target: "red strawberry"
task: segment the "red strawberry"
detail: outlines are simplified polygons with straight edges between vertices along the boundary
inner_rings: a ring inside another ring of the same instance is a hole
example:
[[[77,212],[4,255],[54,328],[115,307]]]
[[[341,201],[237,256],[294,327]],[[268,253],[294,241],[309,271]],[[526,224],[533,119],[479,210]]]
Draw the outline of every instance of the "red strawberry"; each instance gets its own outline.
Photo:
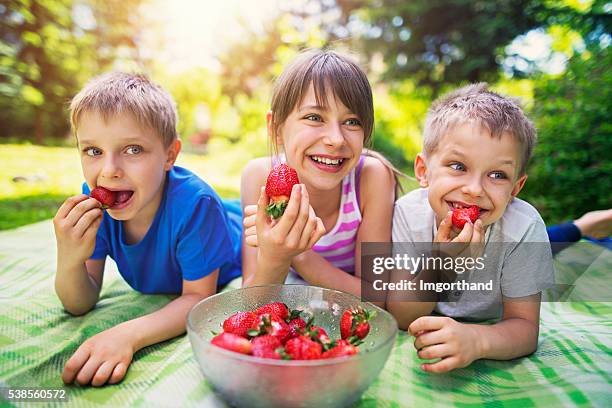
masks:
[[[289,323],[290,335],[291,338],[296,337],[302,334],[304,329],[305,328],[307,324],[303,319],[299,318],[294,318],[296,319],[292,319]]]
[[[269,314],[273,314],[284,320],[288,319],[289,313],[289,309],[286,304],[279,302],[273,302],[275,303],[270,303],[263,306],[255,310],[256,315]]]
[[[279,348],[283,346],[282,345],[278,338],[271,335],[264,335],[256,337],[251,341],[252,347],[252,354],[257,357],[269,358],[276,359],[280,359],[281,355],[275,350]]]
[[[360,307],[349,309],[344,312],[341,318],[340,324],[341,338],[344,339],[348,339],[352,337],[357,340],[365,338],[369,332],[370,328],[369,321],[375,314],[374,312],[370,312]]]
[[[284,320],[273,314],[266,313],[259,316],[254,329],[248,331],[248,335],[255,337],[264,334],[268,334],[276,337],[283,345],[291,336],[290,327]]]
[[[224,332],[214,337],[211,341],[211,344],[232,351],[244,354],[250,354],[252,350],[252,346],[249,340],[245,339],[245,338],[232,333]]]
[[[338,340],[334,343],[333,347],[326,351],[322,354],[322,358],[331,358],[354,355],[358,353],[359,349],[345,340]]]
[[[232,333],[245,338],[249,336],[248,331],[257,328],[258,318],[256,314],[252,312],[239,312],[226,319],[223,323],[223,329],[225,332]]]
[[[297,360],[312,360],[321,358],[322,352],[322,348],[321,344],[313,340],[308,336],[298,336],[300,337],[293,338],[287,341],[285,345],[285,356],[290,359]]]
[[[309,334],[312,339],[317,341],[324,345],[331,343],[331,341],[328,335],[324,329],[318,326],[311,326],[309,332]]]
[[[279,218],[282,216],[290,198],[292,189],[295,184],[299,184],[298,176],[295,170],[285,164],[279,164],[272,169],[267,178],[265,192],[270,197],[271,202],[265,211],[275,219]]]
[[[474,223],[478,219],[479,213],[479,208],[476,206],[472,206],[465,208],[457,208],[453,210],[452,215],[452,224],[459,229],[463,229],[464,225],[468,222]]]
[[[117,196],[116,192],[112,191],[100,186],[93,189],[90,193],[90,197],[95,199],[101,203],[103,209],[106,209],[112,207],[116,201]]]

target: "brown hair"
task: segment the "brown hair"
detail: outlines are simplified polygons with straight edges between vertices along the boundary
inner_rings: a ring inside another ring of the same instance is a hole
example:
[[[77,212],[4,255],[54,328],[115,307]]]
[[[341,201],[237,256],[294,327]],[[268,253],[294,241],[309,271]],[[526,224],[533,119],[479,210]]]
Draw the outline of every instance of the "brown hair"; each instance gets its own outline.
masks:
[[[332,50],[324,50],[310,49],[302,52],[289,64],[277,79],[274,85],[271,102],[272,118],[272,144],[276,150],[275,136],[297,104],[301,102],[308,90],[309,84],[313,85],[316,101],[319,106],[327,107],[328,88],[351,111],[358,117],[361,122],[364,132],[364,146],[368,146],[371,140],[374,122],[374,117],[372,91],[368,80],[365,74],[357,64],[348,58]]]
[[[372,89],[365,73],[357,64],[348,57],[331,50],[308,49],[301,52],[284,70],[275,82],[272,94],[271,105],[272,116],[271,121],[271,141],[273,153],[278,153],[276,140],[279,130],[293,110],[302,100],[312,83],[317,104],[323,107],[327,107],[327,95],[330,90],[345,106],[359,118],[364,132],[364,147],[370,147],[374,126],[374,117]],[[377,158],[392,172],[396,182],[396,190],[404,192],[397,177],[406,176],[398,170],[381,154],[365,148],[363,154]]]
[[[148,77],[142,74],[134,74],[119,72],[113,72],[93,78],[85,86],[72,100],[70,106],[70,119],[73,132],[76,133],[81,115],[85,112],[95,112],[101,114],[104,120],[108,120],[111,116],[126,112],[132,114],[141,126],[149,127],[159,135],[165,147],[170,146],[177,138],[176,124],[177,120],[176,105],[170,94],[158,85],[150,81]]]
[[[453,127],[466,122],[473,122],[486,128],[493,137],[500,138],[504,132],[509,133],[519,141],[522,150],[519,175],[525,174],[527,165],[532,153],[537,137],[535,128],[532,122],[526,117],[517,100],[503,96],[489,90],[487,83],[477,83],[460,88],[441,97],[433,103],[427,114],[424,132],[424,154],[432,154],[447,131]]]

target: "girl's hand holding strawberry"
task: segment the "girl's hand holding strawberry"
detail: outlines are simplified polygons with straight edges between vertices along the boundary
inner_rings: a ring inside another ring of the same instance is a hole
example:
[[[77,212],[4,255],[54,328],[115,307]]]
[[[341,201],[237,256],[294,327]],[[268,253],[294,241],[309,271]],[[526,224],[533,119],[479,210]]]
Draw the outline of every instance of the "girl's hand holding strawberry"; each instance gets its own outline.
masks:
[[[291,195],[283,215],[277,220],[272,221],[266,211],[270,199],[262,186],[258,202],[255,227],[256,231],[257,243],[261,256],[273,262],[286,263],[288,267],[295,256],[310,249],[326,233],[321,219],[316,216],[309,203],[308,192],[303,184],[297,184],[292,187]]]

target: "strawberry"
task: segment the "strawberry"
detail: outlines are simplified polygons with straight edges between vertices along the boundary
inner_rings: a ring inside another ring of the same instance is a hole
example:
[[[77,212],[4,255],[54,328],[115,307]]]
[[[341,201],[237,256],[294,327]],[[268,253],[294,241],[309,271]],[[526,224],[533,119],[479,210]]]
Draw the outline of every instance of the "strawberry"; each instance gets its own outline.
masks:
[[[226,319],[223,323],[223,330],[228,333],[232,333],[245,338],[249,336],[248,332],[253,329],[257,329],[258,317],[255,313],[251,312],[239,312]]]
[[[308,333],[312,339],[319,342],[320,343],[325,346],[326,345],[331,343],[331,341],[328,335],[324,329],[318,326],[311,326],[308,332]]]
[[[296,319],[292,319],[289,323],[290,337],[293,338],[298,336],[302,334],[304,329],[305,328],[307,324],[303,319],[299,318],[294,318]]]
[[[340,325],[341,337],[343,339],[348,339],[351,343],[355,341],[360,340],[366,337],[370,329],[369,320],[374,317],[375,312],[371,312],[360,307],[359,307],[346,310],[341,317]]]
[[[331,358],[354,355],[358,353],[359,349],[355,346],[351,344],[346,340],[338,340],[333,343],[332,348],[322,353],[322,358],[326,359],[327,358]]]
[[[248,331],[248,335],[254,337],[267,334],[276,337],[283,345],[291,336],[290,327],[284,320],[273,314],[266,313],[259,316],[255,324],[255,328]]]
[[[289,309],[286,304],[279,302],[273,302],[275,303],[270,303],[263,306],[255,310],[256,315],[269,314],[273,314],[284,320],[286,320],[289,316]]]
[[[90,197],[95,199],[102,204],[102,209],[106,209],[112,207],[116,201],[117,196],[116,192],[112,191],[100,186],[93,189],[90,193]]]
[[[252,350],[252,346],[249,340],[235,334],[226,332],[223,332],[214,337],[211,341],[211,344],[232,351],[244,354],[250,354]]]
[[[279,164],[272,169],[268,176],[266,183],[265,192],[270,197],[271,201],[265,211],[275,219],[280,218],[283,214],[290,198],[292,189],[295,184],[299,184],[297,172],[286,164]]]
[[[478,219],[479,213],[479,208],[476,206],[472,206],[465,208],[457,208],[453,210],[452,215],[452,225],[462,230],[464,226],[468,221],[474,223]]]
[[[252,349],[252,354],[257,357],[269,358],[276,359],[280,359],[281,355],[275,350],[282,347],[282,345],[278,338],[271,335],[264,335],[256,337],[251,341]]]
[[[312,360],[321,358],[322,352],[322,348],[321,344],[304,335],[288,340],[285,345],[285,349],[283,354],[284,358],[296,360]]]

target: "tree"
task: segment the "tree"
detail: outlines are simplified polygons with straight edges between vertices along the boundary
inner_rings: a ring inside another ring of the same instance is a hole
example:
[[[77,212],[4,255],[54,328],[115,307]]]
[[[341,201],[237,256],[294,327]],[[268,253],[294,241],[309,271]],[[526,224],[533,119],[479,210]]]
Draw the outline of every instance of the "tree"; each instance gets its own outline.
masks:
[[[576,55],[571,59],[566,73],[560,78],[545,78],[538,82],[535,92],[534,113],[539,133],[539,139],[523,195],[540,210],[546,222],[559,222],[570,217],[576,218],[589,210],[610,208],[612,185],[612,162],[610,158],[612,151],[612,126],[609,120],[612,114],[609,102],[612,98],[612,74],[609,68],[612,64],[612,53],[610,47],[591,46],[583,55]]]
[[[55,137],[62,136],[68,129],[66,104],[86,80],[108,68],[115,63],[120,55],[127,59],[138,61],[135,42],[137,21],[133,12],[140,0],[114,1],[106,2],[95,0],[76,2],[72,0],[11,0],[0,6],[0,115],[2,137],[16,133],[22,135],[34,135],[35,142],[42,143],[45,135]]]
[[[381,54],[385,61],[384,79],[391,80],[410,78],[416,81],[416,85],[430,87],[436,95],[445,84],[456,84],[466,81],[485,81],[494,82],[500,77],[500,68],[507,55],[506,47],[518,36],[533,29],[559,25],[571,26],[586,39],[596,40],[602,35],[611,31],[611,16],[606,8],[607,0],[595,0],[590,7],[571,6],[570,1],[530,0],[336,0],[318,8],[308,6],[315,1],[306,1],[294,9],[294,14],[303,18],[311,18],[318,14],[328,42],[344,39],[370,59]],[[515,77],[523,77],[532,73],[523,71],[516,65],[509,68]],[[303,10],[314,10],[310,15]]]

